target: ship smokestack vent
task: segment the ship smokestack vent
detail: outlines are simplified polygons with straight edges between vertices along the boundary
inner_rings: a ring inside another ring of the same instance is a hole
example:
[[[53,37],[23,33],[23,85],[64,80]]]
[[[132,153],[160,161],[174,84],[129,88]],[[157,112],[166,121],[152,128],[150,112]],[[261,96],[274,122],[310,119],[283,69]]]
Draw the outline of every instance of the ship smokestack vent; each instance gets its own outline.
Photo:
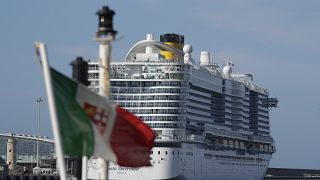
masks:
[[[107,6],[103,6],[102,9],[97,11],[96,14],[99,18],[99,22],[98,29],[96,36],[98,37],[110,35],[114,36],[114,35],[118,32],[113,29],[113,17],[115,14],[116,13]]]
[[[168,34],[164,34],[160,35],[160,42],[172,42],[177,43],[184,44],[184,36],[182,35],[171,33],[166,33]]]
[[[200,58],[200,65],[203,66],[209,66],[210,64],[210,52],[206,51],[201,51]]]
[[[168,34],[164,34],[160,35],[160,42],[161,42],[168,45],[173,47],[179,50],[181,50],[183,49],[184,41],[184,37],[185,36],[171,33],[166,33]],[[166,60],[173,60],[175,58],[175,54],[174,53],[170,51],[166,51],[162,50],[161,52],[160,50],[160,54],[164,56]]]
[[[88,76],[88,62],[83,60],[83,58],[81,57],[77,57],[74,61],[69,64],[72,66],[72,78],[76,81],[81,83],[87,86],[89,85]]]

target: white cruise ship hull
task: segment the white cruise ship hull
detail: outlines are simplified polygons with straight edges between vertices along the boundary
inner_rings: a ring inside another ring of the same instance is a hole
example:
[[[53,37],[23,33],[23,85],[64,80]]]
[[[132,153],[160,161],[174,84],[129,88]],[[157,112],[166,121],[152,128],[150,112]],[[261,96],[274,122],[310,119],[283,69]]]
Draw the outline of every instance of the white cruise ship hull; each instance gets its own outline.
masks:
[[[192,49],[191,45],[184,45],[184,36],[173,34],[165,34],[160,36],[160,41],[153,40],[153,35],[147,35],[147,39],[137,42],[128,52],[123,62],[115,62],[111,64],[110,71],[111,99],[120,106],[133,113],[153,129],[157,136],[155,145],[150,156],[151,167],[135,168],[124,168],[113,164],[109,165],[109,179],[147,180],[156,179],[227,180],[263,180],[266,171],[272,154],[276,152],[275,143],[270,134],[270,122],[269,113],[270,109],[277,106],[278,98],[269,98],[269,90],[254,84],[252,74],[242,73],[232,73],[233,63],[227,61],[221,71],[216,63],[212,63],[209,52],[201,52],[200,64],[195,60],[191,58]],[[98,81],[99,67],[98,62],[90,62],[89,74],[90,86],[93,90],[98,91],[99,85]],[[94,172],[94,168],[89,168],[89,179],[99,179],[99,172]]]
[[[151,167],[133,168],[120,167],[114,164],[110,164],[109,169],[109,179],[116,180],[142,180],[165,179],[179,179],[202,180],[242,180],[256,180],[263,179],[268,166],[271,155],[267,154],[249,155],[236,155],[236,151],[231,150],[215,151],[207,149],[201,149],[195,144],[182,144],[182,148],[162,147],[157,147],[153,148],[153,153],[151,156]]]

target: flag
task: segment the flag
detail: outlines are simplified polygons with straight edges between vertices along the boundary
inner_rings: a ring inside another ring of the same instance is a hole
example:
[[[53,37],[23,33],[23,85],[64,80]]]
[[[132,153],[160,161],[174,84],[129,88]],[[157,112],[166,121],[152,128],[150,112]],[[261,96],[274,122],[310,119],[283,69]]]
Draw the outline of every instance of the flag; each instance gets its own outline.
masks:
[[[73,156],[78,155],[97,156],[116,163],[121,166],[135,167],[146,166],[150,165],[150,153],[154,143],[155,135],[153,131],[137,117],[121,107],[116,105],[110,100],[97,94],[82,84],[76,82],[60,73],[54,69],[50,68],[52,86],[55,103],[58,122],[58,127],[60,134],[63,152],[65,154]]]

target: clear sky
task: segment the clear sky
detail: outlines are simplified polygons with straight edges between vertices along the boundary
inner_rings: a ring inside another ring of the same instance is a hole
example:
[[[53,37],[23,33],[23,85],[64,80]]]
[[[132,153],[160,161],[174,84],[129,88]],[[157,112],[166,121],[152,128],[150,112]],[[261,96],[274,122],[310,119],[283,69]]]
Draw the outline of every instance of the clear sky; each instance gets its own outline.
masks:
[[[10,0],[0,2],[0,55],[1,59],[0,72],[1,81],[0,96],[0,133],[6,133],[37,134],[37,106],[34,100],[38,97],[46,98],[43,80],[39,65],[36,61],[32,42],[41,40],[48,44],[49,55],[52,65],[67,75],[71,75],[71,68],[68,64],[77,56],[82,56],[87,59],[96,59],[98,55],[98,44],[92,40],[97,27],[97,18],[94,13],[104,5],[109,5],[116,13],[114,20],[114,26],[118,33],[120,40],[114,43],[113,59],[118,61],[123,58],[130,47],[136,42],[145,38],[145,33],[154,33],[157,39],[161,33],[173,32],[185,35],[185,42],[192,45],[194,50],[193,57],[197,60],[201,50],[212,51],[215,62],[222,66],[226,58],[230,59],[235,65],[234,71],[238,72],[252,73],[256,84],[269,89],[271,97],[279,97],[279,108],[271,110],[271,132],[276,142],[277,150],[271,162],[270,167],[320,168],[320,117],[320,80],[319,76],[320,64],[319,58],[320,46],[320,1],[286,0],[251,1],[247,0],[199,0],[195,1],[187,0],[173,0],[97,1],[60,0],[52,1],[33,0],[25,1]],[[47,107],[47,103],[43,102],[42,109],[40,135],[52,136]]]

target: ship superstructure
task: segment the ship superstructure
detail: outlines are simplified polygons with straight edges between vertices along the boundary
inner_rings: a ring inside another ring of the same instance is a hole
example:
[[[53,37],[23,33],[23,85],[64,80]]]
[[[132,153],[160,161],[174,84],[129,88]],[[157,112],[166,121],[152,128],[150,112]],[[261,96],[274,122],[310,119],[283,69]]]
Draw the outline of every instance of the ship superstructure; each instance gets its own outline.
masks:
[[[191,57],[192,49],[191,45],[184,45],[184,36],[173,34],[162,34],[159,41],[154,40],[153,34],[148,34],[146,39],[135,44],[128,52],[123,62],[113,62],[110,67],[111,97],[114,102],[138,116],[156,132],[157,138],[151,156],[152,167],[140,168],[124,168],[113,165],[109,168],[110,179],[168,179],[172,178],[189,179],[262,179],[269,163],[271,156],[275,151],[274,139],[270,136],[269,109],[276,106],[277,99],[269,97],[268,90],[255,85],[251,74],[232,74],[233,64],[227,61],[221,72],[217,64],[213,63],[209,52],[202,51],[199,64]],[[98,62],[89,62],[89,80],[91,89],[98,91],[98,78],[99,71]]]

